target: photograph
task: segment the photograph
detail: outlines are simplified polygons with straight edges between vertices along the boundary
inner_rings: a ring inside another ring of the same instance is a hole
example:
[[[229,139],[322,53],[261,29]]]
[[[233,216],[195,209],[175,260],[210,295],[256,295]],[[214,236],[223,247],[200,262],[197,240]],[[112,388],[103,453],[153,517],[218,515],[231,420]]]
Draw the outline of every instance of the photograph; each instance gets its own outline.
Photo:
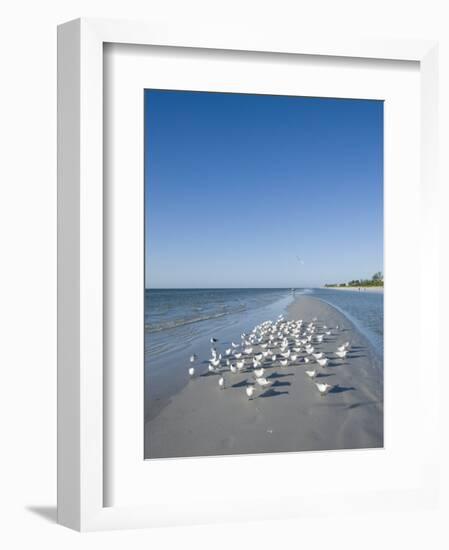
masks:
[[[379,100],[152,89],[144,90],[144,310],[144,459],[154,459],[271,453],[383,449],[384,441],[384,102]]]

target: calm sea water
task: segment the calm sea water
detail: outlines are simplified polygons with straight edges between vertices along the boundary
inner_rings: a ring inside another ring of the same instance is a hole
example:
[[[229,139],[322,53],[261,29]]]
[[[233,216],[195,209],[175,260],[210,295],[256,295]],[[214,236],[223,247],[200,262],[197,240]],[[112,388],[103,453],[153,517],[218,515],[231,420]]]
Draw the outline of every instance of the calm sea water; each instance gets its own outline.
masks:
[[[283,299],[292,293],[284,289],[188,289],[162,290],[145,290],[145,326],[147,351],[153,356],[184,346],[206,332],[214,333],[237,322],[241,316],[261,309]]]
[[[238,340],[241,333],[250,330],[257,324],[268,319],[274,319],[287,308],[294,298],[291,289],[152,289],[145,291],[145,412],[147,418],[154,416],[167,399],[185,385],[189,356],[195,352],[199,358],[207,358],[210,354],[210,339],[213,335],[223,343]],[[379,356],[383,355],[383,293],[342,291],[327,289],[296,289],[296,295],[304,293],[328,302],[347,316],[370,341]]]
[[[379,356],[383,356],[383,336],[384,332],[383,299],[383,292],[353,291],[326,289],[313,289],[313,296],[321,299],[329,303],[346,315],[367,338],[371,343]]]

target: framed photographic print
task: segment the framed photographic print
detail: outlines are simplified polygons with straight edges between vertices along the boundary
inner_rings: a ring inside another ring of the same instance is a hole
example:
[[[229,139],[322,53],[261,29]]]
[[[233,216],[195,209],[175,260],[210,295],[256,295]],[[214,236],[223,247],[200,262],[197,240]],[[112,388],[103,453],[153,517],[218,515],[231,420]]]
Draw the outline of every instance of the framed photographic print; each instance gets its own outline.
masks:
[[[161,90],[145,90],[145,458],[156,458],[383,447],[383,101]]]
[[[269,518],[326,514],[330,505],[349,511],[419,506],[436,500],[437,480],[421,473],[436,461],[437,406],[430,392],[423,392],[426,365],[438,359],[438,349],[424,350],[425,338],[438,331],[434,202],[436,133],[435,83],[437,64],[434,42],[411,41],[315,42],[306,38],[278,41],[249,35],[231,38],[210,32],[194,38],[187,29],[164,30],[150,24],[79,19],[59,27],[59,196],[58,515],[60,523],[81,530],[242,520]],[[410,340],[410,317],[413,321],[413,350],[400,344]],[[410,277],[410,265],[418,266],[416,277]]]

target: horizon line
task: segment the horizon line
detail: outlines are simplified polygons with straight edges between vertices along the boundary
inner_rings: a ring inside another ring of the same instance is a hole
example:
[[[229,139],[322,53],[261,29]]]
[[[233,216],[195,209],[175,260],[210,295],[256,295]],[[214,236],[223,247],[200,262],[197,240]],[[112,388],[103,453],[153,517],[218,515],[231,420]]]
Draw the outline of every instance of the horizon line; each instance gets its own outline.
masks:
[[[186,290],[209,289],[213,290],[242,289],[280,289],[284,290],[304,288],[323,288],[325,285],[317,285],[292,286],[287,286],[249,286],[219,287],[207,287],[209,286],[203,287],[145,287],[145,290]]]

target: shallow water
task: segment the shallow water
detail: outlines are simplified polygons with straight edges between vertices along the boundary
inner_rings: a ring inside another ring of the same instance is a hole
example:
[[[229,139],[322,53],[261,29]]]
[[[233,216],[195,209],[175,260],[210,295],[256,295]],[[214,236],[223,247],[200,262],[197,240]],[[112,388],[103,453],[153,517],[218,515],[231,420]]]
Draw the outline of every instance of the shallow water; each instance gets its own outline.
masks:
[[[334,306],[347,316],[368,339],[379,357],[383,357],[383,292],[372,292],[353,290],[355,291],[326,289],[313,289],[312,296],[321,299]]]
[[[153,357],[182,348],[206,332],[213,334],[223,328],[234,324],[248,314],[281,300],[291,293],[285,289],[194,289],[154,290],[145,290],[145,335],[146,351]]]

